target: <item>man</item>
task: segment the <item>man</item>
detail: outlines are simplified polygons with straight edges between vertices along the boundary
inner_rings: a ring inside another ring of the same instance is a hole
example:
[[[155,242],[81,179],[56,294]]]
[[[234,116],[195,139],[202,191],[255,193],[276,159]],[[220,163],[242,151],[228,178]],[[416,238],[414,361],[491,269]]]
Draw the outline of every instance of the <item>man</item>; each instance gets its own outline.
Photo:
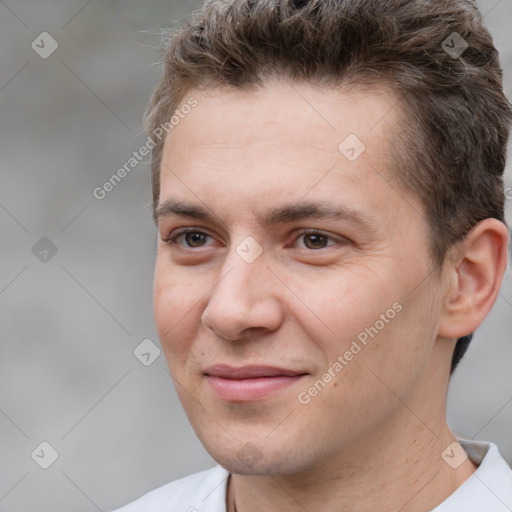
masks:
[[[446,397],[450,376],[475,331],[494,305],[507,265],[508,232],[503,215],[503,171],[512,111],[502,89],[502,76],[496,51],[475,4],[464,0],[210,0],[171,39],[166,49],[164,74],[147,111],[148,133],[156,136],[152,156],[153,207],[159,233],[154,286],[155,324],[181,401],[194,430],[218,466],[165,485],[119,510],[123,512],[146,511],[381,511],[492,512],[512,510],[512,472],[493,444],[456,439],[446,422]]]

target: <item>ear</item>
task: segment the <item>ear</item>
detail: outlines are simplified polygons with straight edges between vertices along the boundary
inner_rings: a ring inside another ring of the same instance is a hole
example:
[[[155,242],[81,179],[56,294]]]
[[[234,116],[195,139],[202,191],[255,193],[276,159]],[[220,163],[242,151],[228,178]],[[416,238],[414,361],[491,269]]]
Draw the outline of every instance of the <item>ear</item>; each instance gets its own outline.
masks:
[[[483,321],[495,303],[506,270],[508,257],[508,230],[506,225],[496,219],[488,218],[478,223],[468,234],[464,240],[452,252],[446,263],[446,293],[437,336],[457,339],[475,331]]]

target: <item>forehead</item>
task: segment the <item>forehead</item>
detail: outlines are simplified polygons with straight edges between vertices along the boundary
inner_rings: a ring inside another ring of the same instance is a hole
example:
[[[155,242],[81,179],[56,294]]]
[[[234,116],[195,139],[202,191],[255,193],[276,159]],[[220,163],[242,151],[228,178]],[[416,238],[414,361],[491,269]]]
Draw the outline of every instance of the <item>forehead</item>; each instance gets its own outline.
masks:
[[[182,105],[193,97],[198,104],[191,112],[184,116],[167,137],[164,147],[164,154],[170,150],[175,152],[190,145],[203,149],[208,145],[210,153],[220,152],[225,155],[227,151],[239,152],[250,147],[259,147],[258,151],[265,151],[278,142],[282,153],[293,160],[294,146],[299,145],[311,151],[311,156],[322,159],[343,156],[343,147],[339,147],[344,140],[359,141],[358,151],[364,144],[366,152],[382,152],[392,132],[398,128],[397,110],[400,105],[394,94],[384,87],[365,88],[364,92],[354,90],[332,89],[312,84],[298,84],[283,80],[272,80],[256,92],[230,87],[221,87],[213,91],[192,90],[182,101]]]
[[[170,132],[164,144],[160,182],[160,205],[168,197],[188,199],[233,211],[264,209],[270,205],[288,203],[306,196],[310,200],[342,199],[337,204],[359,210],[364,209],[372,202],[386,204],[390,215],[406,192],[402,190],[397,194],[398,183],[392,184],[393,156],[390,143],[398,127],[397,98],[385,89],[361,92],[330,90],[318,86],[275,81],[256,92],[223,87],[213,92],[191,91],[183,100],[182,105],[193,98],[198,105],[189,111]],[[416,201],[408,197],[409,204]]]

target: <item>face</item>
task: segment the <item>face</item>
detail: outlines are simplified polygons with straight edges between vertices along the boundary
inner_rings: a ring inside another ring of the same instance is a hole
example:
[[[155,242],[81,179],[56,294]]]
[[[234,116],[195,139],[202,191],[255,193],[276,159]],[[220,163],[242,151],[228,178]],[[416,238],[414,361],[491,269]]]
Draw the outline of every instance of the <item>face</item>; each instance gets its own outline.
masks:
[[[424,406],[418,398],[427,375],[441,309],[439,287],[428,249],[428,228],[420,201],[392,179],[392,156],[389,141],[397,125],[396,99],[384,91],[361,93],[322,90],[316,86],[272,82],[257,93],[221,89],[213,93],[190,92],[198,104],[171,131],[164,146],[158,212],[158,242],[154,287],[154,310],[157,329],[180,400],[196,433],[213,458],[232,472],[247,474],[286,474],[308,469],[366,445],[406,412],[400,397],[409,397],[417,412]]]

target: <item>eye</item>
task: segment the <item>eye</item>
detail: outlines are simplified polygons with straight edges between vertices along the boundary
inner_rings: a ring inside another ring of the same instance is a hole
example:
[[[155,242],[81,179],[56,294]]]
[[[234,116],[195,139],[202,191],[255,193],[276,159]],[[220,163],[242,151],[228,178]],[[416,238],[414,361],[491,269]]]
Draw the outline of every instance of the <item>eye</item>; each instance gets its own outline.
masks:
[[[325,248],[329,246],[336,245],[336,239],[324,233],[316,231],[305,231],[298,234],[297,241],[304,239],[304,247],[299,247],[309,250],[316,250]],[[346,240],[338,239],[338,242],[344,243],[348,242]],[[330,240],[332,243],[328,243]]]
[[[211,238],[209,235],[203,232],[192,229],[183,229],[175,231],[167,238],[162,241],[170,245],[188,248],[190,249],[204,247],[204,243],[207,238]],[[182,238],[186,245],[183,247]]]
[[[211,236],[206,233],[193,228],[185,228],[176,230],[167,238],[162,240],[166,244],[173,246],[178,250],[197,249],[208,246],[207,241],[209,239],[214,240]],[[348,240],[342,237],[335,238],[325,233],[313,230],[299,232],[294,241],[295,245],[302,239],[304,244],[298,248],[307,251],[315,251],[326,248],[333,245],[342,245],[348,243]]]

